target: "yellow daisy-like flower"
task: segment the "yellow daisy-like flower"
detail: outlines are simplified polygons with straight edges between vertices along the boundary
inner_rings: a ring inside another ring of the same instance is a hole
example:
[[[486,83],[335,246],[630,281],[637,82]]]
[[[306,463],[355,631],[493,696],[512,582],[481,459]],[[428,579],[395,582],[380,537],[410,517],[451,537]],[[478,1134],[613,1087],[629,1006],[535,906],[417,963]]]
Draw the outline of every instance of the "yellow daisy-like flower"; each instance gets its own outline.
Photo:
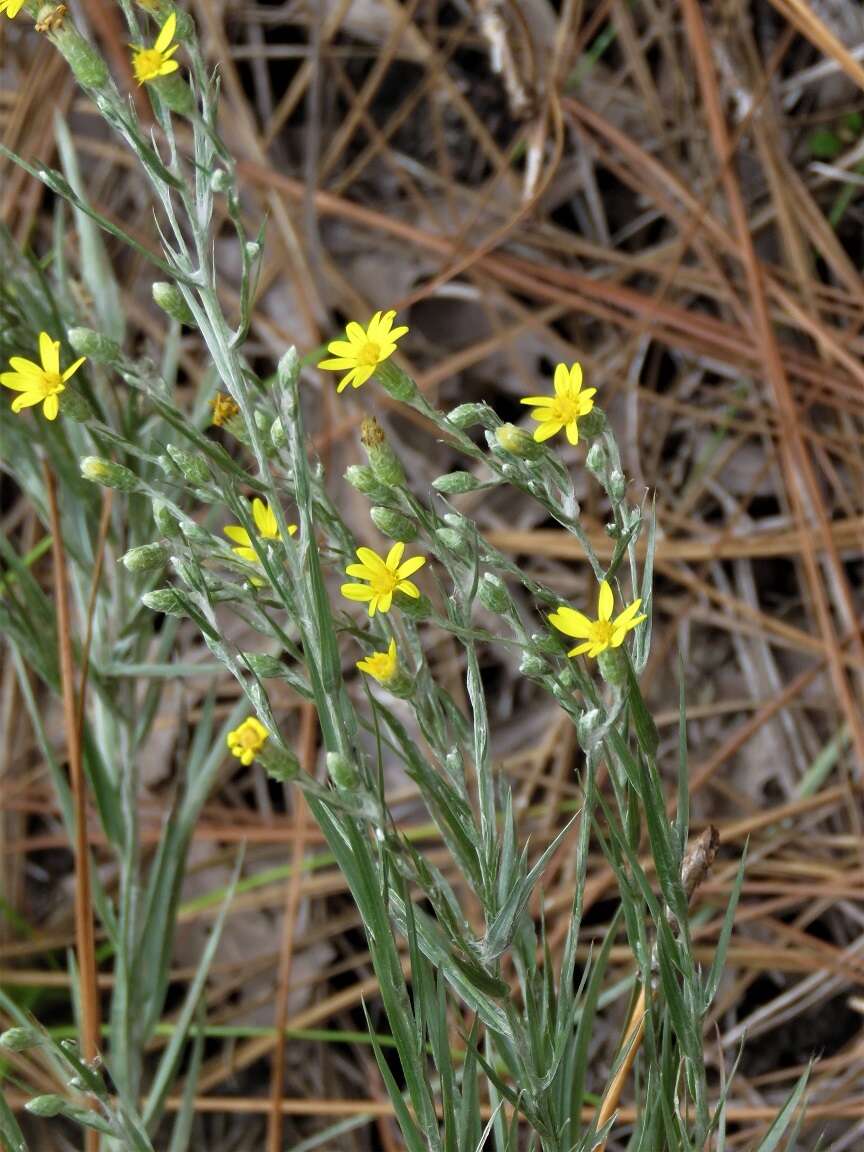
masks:
[[[242,765],[248,767],[261,751],[269,736],[266,728],[254,717],[248,717],[238,727],[227,734],[226,741],[231,754],[240,760]]]
[[[578,362],[568,367],[562,363],[557,365],[554,375],[554,396],[533,396],[520,399],[521,404],[535,406],[530,417],[540,424],[534,432],[534,439],[539,442],[547,440],[565,428],[568,441],[574,445],[579,442],[578,421],[594,408],[593,398],[597,390],[593,388],[582,390],[583,375],[581,366]]]
[[[152,49],[132,44],[133,56],[132,60],[134,73],[139,85],[170,74],[178,70],[180,64],[171,58],[179,48],[179,44],[172,44],[176,28],[176,14],[172,12],[163,25]]]
[[[20,11],[24,4],[24,0],[0,0],[0,13],[5,13],[9,19],[13,19]]]
[[[392,681],[396,675],[398,667],[398,659],[395,639],[391,639],[390,643],[386,652],[375,652],[357,662],[357,668],[384,685]]]
[[[41,365],[21,357],[11,357],[9,363],[13,371],[0,374],[0,384],[19,393],[12,402],[12,411],[18,413],[24,408],[42,403],[44,416],[53,422],[59,411],[59,394],[65,390],[66,383],[85,361],[86,357],[81,357],[62,373],[60,369],[60,341],[53,341],[44,330],[39,337],[39,348]]]
[[[365,329],[357,322],[349,322],[346,328],[347,339],[330,342],[328,349],[333,358],[321,361],[317,367],[330,371],[347,371],[337,386],[337,393],[341,393],[349,384],[356,389],[365,383],[374,374],[376,367],[390,357],[396,349],[397,341],[408,332],[407,326],[392,327],[396,314],[395,310],[384,313],[376,312]]]
[[[267,503],[257,497],[252,502],[253,519],[260,538],[266,540],[277,540],[281,539],[275,514]],[[231,549],[236,555],[252,563],[258,563],[259,558],[247,529],[239,525],[231,525],[224,528],[225,535],[237,545]],[[293,536],[297,530],[297,525],[288,525],[289,536]]]
[[[419,589],[408,578],[426,563],[425,557],[418,556],[401,563],[405,543],[399,542],[392,546],[385,559],[369,548],[361,547],[357,549],[358,564],[349,565],[346,569],[346,574],[368,582],[367,584],[347,583],[341,586],[341,594],[349,600],[368,603],[368,613],[371,618],[378,611],[385,613],[390,610],[394,592],[400,591],[412,598],[419,599],[420,595]]]
[[[551,624],[565,635],[585,641],[567,652],[570,657],[585,653],[594,658],[607,649],[620,647],[628,633],[648,617],[644,614],[637,615],[642,599],[633,600],[613,621],[614,596],[609,584],[604,580],[600,586],[598,601],[598,620],[592,620],[570,607],[563,606],[547,617]]]

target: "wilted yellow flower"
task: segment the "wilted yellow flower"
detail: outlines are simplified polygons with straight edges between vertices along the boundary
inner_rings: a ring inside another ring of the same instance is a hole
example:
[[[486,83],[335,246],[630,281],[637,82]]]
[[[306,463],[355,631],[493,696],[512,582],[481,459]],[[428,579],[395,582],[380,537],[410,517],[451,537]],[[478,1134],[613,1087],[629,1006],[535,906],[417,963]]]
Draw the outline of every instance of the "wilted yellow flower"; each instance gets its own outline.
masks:
[[[9,19],[13,19],[19,12],[23,6],[25,0],[0,0],[0,13],[5,13]]]
[[[35,24],[35,31],[42,33],[56,31],[62,28],[68,9],[65,4],[60,3],[41,17]]]
[[[326,370],[339,372],[348,370],[337,386],[337,392],[342,392],[349,384],[356,389],[366,382],[374,373],[376,367],[390,357],[396,349],[397,341],[408,332],[407,326],[392,327],[396,314],[395,310],[384,313],[376,312],[365,329],[357,322],[349,322],[346,328],[347,340],[338,340],[330,343],[327,347],[333,358],[321,361],[317,367]]]
[[[178,49],[180,44],[172,44],[176,28],[176,15],[173,11],[163,25],[152,48],[132,45],[133,53],[132,63],[135,76],[140,85],[170,74],[178,70],[180,64],[171,58]]]
[[[242,765],[248,767],[261,751],[269,735],[266,728],[254,717],[248,717],[235,729],[228,733],[226,740],[231,754],[240,760]]]
[[[215,397],[209,401],[210,405],[213,409],[212,424],[218,427],[223,427],[225,424],[239,413],[239,407],[231,397],[218,392]]]
[[[564,605],[548,617],[551,624],[565,635],[585,641],[567,652],[570,657],[585,653],[594,658],[607,649],[620,647],[628,633],[648,617],[644,614],[636,616],[641,604],[641,599],[634,600],[613,621],[614,596],[608,581],[603,581],[600,586],[598,601],[598,619],[593,621],[581,613]]]
[[[9,363],[13,371],[0,374],[0,384],[20,394],[12,402],[12,411],[18,413],[24,408],[43,403],[43,413],[47,419],[53,421],[59,412],[59,394],[64,391],[66,382],[86,360],[82,356],[61,374],[59,361],[60,341],[53,341],[44,330],[39,337],[40,365],[21,357],[11,357]]]
[[[281,539],[275,514],[268,504],[256,496],[252,503],[253,519],[260,538],[266,540],[277,540]],[[246,529],[239,525],[231,525],[224,528],[224,534],[238,545],[231,550],[238,556],[253,563],[258,563],[258,555],[253,546],[251,537]],[[289,536],[293,536],[297,530],[297,525],[288,525]]]
[[[404,542],[397,542],[390,549],[385,559],[369,548],[363,547],[357,548],[357,558],[362,563],[349,565],[346,569],[346,574],[368,582],[367,584],[347,583],[341,586],[341,594],[351,601],[368,602],[368,611],[370,618],[378,611],[385,613],[390,610],[394,592],[398,590],[415,599],[420,597],[419,589],[408,578],[425,564],[425,558],[417,556],[400,564],[405,546]]]
[[[535,406],[530,417],[540,424],[534,432],[534,439],[539,442],[545,441],[565,428],[568,442],[574,445],[579,441],[578,421],[594,408],[593,397],[597,390],[593,388],[582,390],[583,373],[580,363],[575,363],[569,367],[561,363],[556,366],[554,377],[554,396],[533,396],[520,399],[520,403]]]
[[[398,667],[398,659],[395,639],[391,639],[390,643],[386,652],[374,652],[357,662],[357,668],[384,685],[393,680],[396,675]]]

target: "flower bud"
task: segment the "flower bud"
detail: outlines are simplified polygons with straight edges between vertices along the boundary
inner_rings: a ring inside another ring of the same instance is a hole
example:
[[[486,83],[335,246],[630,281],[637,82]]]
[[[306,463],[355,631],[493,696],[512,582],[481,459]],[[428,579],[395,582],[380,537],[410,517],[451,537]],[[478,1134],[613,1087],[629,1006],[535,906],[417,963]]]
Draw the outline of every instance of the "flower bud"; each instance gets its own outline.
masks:
[[[456,407],[446,417],[447,422],[461,430],[480,425],[485,429],[491,430],[500,425],[501,421],[495,412],[486,403],[466,403]]]
[[[232,181],[230,176],[223,168],[216,168],[212,174],[210,180],[210,185],[211,189],[214,193],[221,194],[228,192],[232,185]]]
[[[288,438],[282,422],[281,417],[277,416],[274,420],[270,428],[270,439],[275,449],[282,449],[288,446]]]
[[[41,1118],[52,1118],[64,1113],[67,1107],[67,1101],[62,1097],[56,1094],[45,1094],[33,1098],[24,1105],[27,1112]]]
[[[122,353],[118,343],[101,333],[92,329],[84,327],[73,327],[67,331],[68,340],[73,349],[80,355],[85,356],[100,364],[115,365],[122,360]]]
[[[259,242],[251,240],[245,243],[244,250],[246,257],[250,262],[257,260],[261,251],[261,246]]]
[[[400,512],[387,507],[376,506],[371,508],[370,515],[373,522],[382,534],[395,541],[410,543],[417,537],[417,528],[414,522]]]
[[[529,460],[538,459],[542,454],[543,450],[540,444],[534,440],[532,436],[511,423],[506,423],[497,428],[495,432],[495,439],[500,448],[513,455]]]
[[[482,487],[482,482],[470,473],[465,471],[456,471],[437,477],[432,483],[432,487],[438,492],[446,495],[467,493]]]
[[[74,384],[69,383],[60,398],[60,408],[64,416],[69,418],[79,423],[85,422],[93,416],[93,410],[90,404]]]
[[[243,652],[242,656],[251,671],[257,676],[264,679],[281,677],[286,667],[279,658],[267,653]]]
[[[182,294],[175,284],[167,282],[154,282],[152,286],[152,296],[155,303],[168,315],[182,324],[191,327],[195,326],[195,319]]]
[[[177,616],[184,616],[189,614],[185,597],[176,589],[169,586],[146,593],[142,598],[143,604],[154,612]]]
[[[357,491],[369,496],[383,500],[389,496],[389,490],[377,480],[371,468],[367,465],[351,465],[346,469],[345,478]]]
[[[191,118],[195,111],[195,100],[191,89],[188,83],[179,72],[165,76],[161,76],[152,82],[152,87],[171,111],[187,118]]]
[[[398,401],[405,402],[412,400],[417,392],[416,383],[392,361],[387,362],[376,365],[375,374],[380,383],[391,396]]]
[[[372,472],[379,483],[388,487],[404,487],[406,480],[405,474],[400,461],[388,443],[384,431],[375,419],[371,417],[364,420],[361,426],[361,442],[366,450]]]
[[[435,534],[437,539],[448,551],[461,554],[465,548],[465,541],[463,535],[457,531],[451,528],[444,527],[436,529]]]
[[[620,470],[616,469],[611,472],[609,479],[609,494],[612,500],[619,502],[624,499],[626,493],[627,483],[625,476]]]
[[[108,69],[101,55],[71,24],[65,22],[47,34],[67,61],[77,80],[83,87],[91,89],[102,89],[107,85],[109,78]]]
[[[519,671],[521,675],[531,678],[538,678],[545,674],[547,667],[544,661],[538,655],[528,652],[523,652],[520,662]]]
[[[481,602],[488,610],[500,615],[509,614],[513,608],[513,603],[503,581],[497,574],[485,573],[479,582],[478,595]]]
[[[139,480],[131,470],[120,464],[97,457],[89,456],[83,458],[80,463],[81,475],[88,480],[106,487],[126,492],[133,492],[139,489]]]
[[[327,752],[326,764],[328,775],[337,789],[341,791],[347,791],[355,789],[360,783],[360,776],[355,764],[340,752]]]
[[[592,444],[586,456],[586,466],[589,471],[599,479],[604,478],[608,462],[608,455],[604,446],[600,442]]]
[[[605,414],[599,407],[593,407],[587,414],[579,418],[578,426],[580,436],[592,437],[598,435],[606,429],[607,423]]]
[[[127,570],[134,573],[154,570],[163,567],[169,556],[168,550],[160,543],[152,543],[133,548],[120,557]]]
[[[42,1043],[42,1038],[37,1032],[28,1027],[13,1027],[0,1034],[0,1046],[15,1052],[21,1052]]]
[[[286,749],[268,745],[260,754],[259,759],[267,774],[272,778],[281,782],[288,782],[297,778],[301,770],[299,761],[295,755]]]
[[[179,532],[179,525],[177,520],[168,508],[162,501],[154,500],[152,506],[154,521],[160,533],[169,538],[175,538]]]
[[[301,362],[296,349],[292,344],[283,354],[277,366],[277,378],[280,385],[284,388],[295,383],[299,377],[301,369]]]
[[[174,445],[168,444],[165,449],[186,480],[197,486],[205,485],[213,478],[210,469],[201,455],[194,455]]]
[[[623,687],[627,681],[627,656],[623,649],[619,648],[608,648],[598,654],[597,658],[598,668],[602,677],[606,683],[618,688]]]
[[[577,736],[580,746],[586,750],[594,747],[600,738],[599,733],[604,721],[604,717],[601,709],[593,708],[580,713],[577,723]]]

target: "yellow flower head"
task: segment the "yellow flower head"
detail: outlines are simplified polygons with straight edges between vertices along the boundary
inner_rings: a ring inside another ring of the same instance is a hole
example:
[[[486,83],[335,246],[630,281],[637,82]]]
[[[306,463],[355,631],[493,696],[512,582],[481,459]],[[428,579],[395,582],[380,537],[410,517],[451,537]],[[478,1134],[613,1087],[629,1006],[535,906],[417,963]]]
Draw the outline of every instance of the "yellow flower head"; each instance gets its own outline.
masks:
[[[268,504],[257,497],[252,501],[252,513],[258,536],[264,540],[277,540],[281,539],[275,514]],[[225,535],[237,545],[231,550],[241,558],[252,563],[258,563],[258,555],[253,546],[251,537],[246,529],[239,525],[231,525],[224,528]],[[289,536],[293,536],[297,530],[297,525],[288,525]]]
[[[9,19],[13,19],[19,12],[23,6],[25,0],[0,0],[0,13],[5,13]]]
[[[398,668],[398,659],[395,639],[391,639],[390,643],[386,652],[375,652],[357,662],[357,668],[371,676],[377,681],[385,686],[394,679]]]
[[[215,397],[209,401],[210,405],[213,409],[212,424],[218,427],[222,427],[230,420],[239,413],[239,407],[230,396],[225,395],[221,393],[217,393]]]
[[[259,754],[268,738],[267,729],[254,717],[248,717],[235,729],[228,733],[226,740],[231,754],[240,760],[242,765],[248,767]]]
[[[534,439],[539,442],[545,441],[565,428],[568,442],[574,445],[579,442],[578,421],[594,408],[593,397],[597,390],[593,388],[582,390],[583,375],[581,365],[576,362],[569,368],[561,362],[556,368],[554,375],[554,396],[533,396],[520,399],[520,403],[535,406],[530,417],[540,424],[534,432]]]
[[[636,616],[641,604],[641,599],[634,600],[613,620],[614,597],[609,582],[603,581],[600,586],[598,601],[598,619],[593,621],[581,613],[564,605],[548,617],[551,624],[565,635],[585,641],[567,652],[570,657],[585,653],[594,658],[607,649],[620,647],[628,633],[648,617],[644,614]]]
[[[390,610],[394,592],[399,590],[412,598],[419,599],[420,595],[419,589],[408,578],[425,564],[425,558],[417,556],[400,564],[406,544],[399,542],[392,546],[385,559],[369,548],[361,547],[357,549],[358,564],[351,564],[346,569],[346,574],[368,582],[367,584],[347,583],[341,586],[341,594],[349,600],[369,603],[368,611],[370,618],[378,611],[385,613]]]
[[[333,358],[321,361],[317,367],[325,370],[338,372],[347,371],[337,386],[337,392],[342,392],[349,384],[356,389],[365,383],[374,373],[376,367],[390,357],[396,349],[397,341],[408,332],[407,326],[392,327],[397,312],[391,311],[384,313],[379,311],[374,315],[365,329],[357,322],[349,322],[346,328],[347,340],[338,340],[330,343],[327,347]]]
[[[133,70],[139,85],[152,81],[162,76],[168,75],[178,70],[180,64],[171,58],[179,48],[179,44],[172,44],[176,28],[176,15],[173,11],[163,25],[152,48],[133,45]]]
[[[0,374],[0,384],[19,393],[12,402],[12,411],[18,413],[24,408],[42,403],[44,416],[53,422],[59,411],[59,394],[65,390],[66,381],[77,371],[86,358],[82,356],[61,374],[59,358],[60,342],[52,340],[46,332],[41,332],[39,338],[40,365],[21,357],[11,357],[9,363],[13,371]]]

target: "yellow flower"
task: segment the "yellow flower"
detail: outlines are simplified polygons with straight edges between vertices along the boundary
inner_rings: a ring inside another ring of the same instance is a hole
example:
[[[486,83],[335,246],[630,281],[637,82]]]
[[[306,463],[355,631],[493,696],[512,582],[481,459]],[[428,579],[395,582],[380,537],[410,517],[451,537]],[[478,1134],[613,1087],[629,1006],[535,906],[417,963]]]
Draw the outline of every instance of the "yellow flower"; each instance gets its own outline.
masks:
[[[385,613],[389,611],[395,590],[402,591],[411,598],[420,599],[419,589],[408,578],[426,563],[425,557],[413,557],[400,565],[405,546],[401,541],[393,545],[385,559],[369,548],[361,547],[357,549],[357,556],[361,563],[349,565],[346,569],[346,575],[365,580],[369,584],[346,583],[341,586],[341,594],[348,599],[369,604],[368,613],[371,618],[378,611]]]
[[[180,44],[172,44],[176,26],[176,15],[173,11],[163,25],[153,47],[149,48],[133,45],[133,70],[139,85],[152,81],[162,76],[168,75],[179,69],[179,63],[171,58],[178,49]]]
[[[248,767],[261,751],[269,735],[266,728],[254,717],[248,717],[234,730],[228,733],[226,740],[231,754],[240,760],[242,765]]]
[[[374,652],[367,657],[357,662],[357,668],[384,685],[393,680],[397,672],[398,661],[395,638],[391,640],[386,652]]]
[[[608,582],[603,581],[600,586],[598,601],[598,619],[593,621],[581,613],[564,605],[548,617],[551,624],[565,635],[583,640],[581,644],[568,651],[570,657],[585,653],[594,658],[607,649],[620,647],[628,633],[648,617],[644,614],[636,616],[641,604],[641,599],[634,600],[613,621],[612,616],[614,604],[613,592]]]
[[[35,31],[42,33],[57,31],[62,28],[68,11],[67,5],[60,3],[54,8],[43,15],[35,24]]]
[[[534,439],[539,442],[545,441],[565,428],[568,441],[574,445],[579,442],[578,421],[594,408],[593,397],[597,390],[593,388],[582,391],[582,369],[580,363],[574,363],[569,369],[561,362],[556,368],[554,375],[555,396],[533,396],[520,399],[520,403],[535,406],[530,417],[540,424],[534,432]]]
[[[391,327],[397,312],[391,311],[384,313],[378,311],[371,319],[366,329],[356,322],[349,322],[346,328],[347,340],[339,340],[329,343],[328,350],[334,358],[321,361],[317,367],[330,371],[348,371],[338,384],[337,392],[341,393],[349,384],[356,389],[365,383],[374,373],[376,367],[390,357],[396,349],[397,341],[408,332],[407,326]]]
[[[0,13],[5,13],[9,19],[13,19],[19,12],[23,6],[25,0],[0,0]]]
[[[253,519],[260,538],[264,540],[277,540],[281,539],[275,514],[268,504],[256,497],[252,503]],[[251,537],[246,529],[238,524],[224,527],[224,534],[237,545],[231,550],[238,556],[253,563],[258,563],[259,557],[253,546]],[[289,536],[293,536],[297,530],[297,525],[288,525]]]
[[[230,396],[225,395],[221,393],[217,393],[215,397],[208,402],[213,410],[212,422],[213,426],[222,427],[230,420],[239,413],[239,407]]]
[[[59,394],[64,391],[66,382],[86,360],[82,356],[61,374],[59,361],[60,341],[52,341],[44,330],[39,337],[40,365],[21,357],[11,357],[9,363],[13,371],[0,374],[0,384],[20,394],[12,402],[12,411],[18,413],[24,408],[43,403],[43,413],[47,419],[53,421],[59,412]]]

